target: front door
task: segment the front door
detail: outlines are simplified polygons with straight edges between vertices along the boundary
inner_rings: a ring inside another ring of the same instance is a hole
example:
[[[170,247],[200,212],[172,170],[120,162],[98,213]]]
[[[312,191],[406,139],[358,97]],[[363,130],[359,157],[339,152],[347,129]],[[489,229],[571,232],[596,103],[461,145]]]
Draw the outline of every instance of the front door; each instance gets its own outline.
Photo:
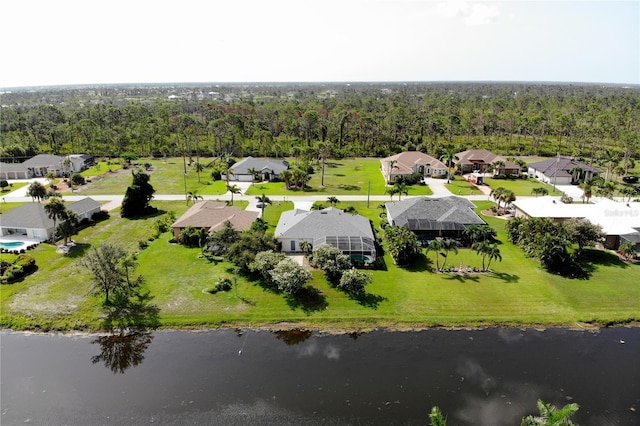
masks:
[[[295,241],[292,240],[290,243],[290,248],[292,252],[296,251],[296,245]]]

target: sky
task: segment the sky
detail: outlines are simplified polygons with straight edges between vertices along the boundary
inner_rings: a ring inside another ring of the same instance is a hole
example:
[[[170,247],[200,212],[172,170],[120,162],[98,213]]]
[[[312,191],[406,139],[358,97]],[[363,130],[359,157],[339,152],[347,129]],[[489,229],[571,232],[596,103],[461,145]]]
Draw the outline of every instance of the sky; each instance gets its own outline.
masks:
[[[297,0],[6,0],[0,6],[0,88],[51,85],[186,82],[280,82],[471,81],[530,81],[640,84],[640,1],[574,1]]]

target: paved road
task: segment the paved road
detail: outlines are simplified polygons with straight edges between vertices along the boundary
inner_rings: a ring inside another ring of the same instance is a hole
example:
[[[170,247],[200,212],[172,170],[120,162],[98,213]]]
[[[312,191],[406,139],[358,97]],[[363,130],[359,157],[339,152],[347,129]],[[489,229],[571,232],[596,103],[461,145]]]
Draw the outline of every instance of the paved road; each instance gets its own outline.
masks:
[[[309,210],[314,202],[327,202],[327,195],[316,196],[312,195],[268,195],[272,201],[292,201],[296,209]],[[74,195],[64,195],[64,199],[68,201],[76,201],[89,196],[100,202],[104,202],[103,209],[112,210],[120,206],[124,197],[123,195],[85,195],[79,192]],[[249,202],[248,210],[257,211],[261,210],[256,206],[257,202],[256,197],[244,194],[252,183],[246,182],[235,182],[240,188],[242,193],[233,195],[234,200],[243,200]],[[377,203],[390,201],[390,197],[386,195],[342,195],[338,198],[343,201],[369,201]],[[433,191],[433,197],[441,197],[454,195],[445,186],[446,181],[441,179],[432,179],[428,178],[426,182]],[[2,196],[6,202],[29,202],[33,200],[26,195],[27,186]],[[156,194],[153,199],[171,201],[185,200],[185,196],[181,194]],[[220,195],[203,195],[204,200],[231,200],[231,194],[227,193]],[[488,195],[460,195],[471,200],[489,200]],[[45,183],[46,179],[33,179]]]

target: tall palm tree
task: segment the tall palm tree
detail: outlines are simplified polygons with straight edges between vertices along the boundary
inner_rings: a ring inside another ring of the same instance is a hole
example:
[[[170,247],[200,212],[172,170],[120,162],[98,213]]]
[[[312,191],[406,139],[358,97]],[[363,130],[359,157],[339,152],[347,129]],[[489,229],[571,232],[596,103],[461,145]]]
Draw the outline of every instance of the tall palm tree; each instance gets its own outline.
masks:
[[[572,176],[572,182],[578,182],[580,179],[584,170],[580,167],[578,166],[574,166],[569,172]]]
[[[283,180],[285,183],[285,185],[286,189],[290,189],[291,185],[291,182],[293,178],[293,174],[291,170],[284,170],[280,175],[280,176]]]
[[[247,173],[249,173],[252,177],[252,182],[254,182],[258,180],[257,178],[259,175],[259,174],[258,170],[252,167],[252,168],[247,169]]]
[[[241,190],[238,186],[234,184],[235,185],[227,185],[227,191],[230,192],[231,196],[231,203],[229,204],[233,205],[234,199],[234,194],[238,194],[242,191]]]
[[[584,203],[585,199],[588,204],[591,198],[593,194],[593,190],[596,185],[597,181],[595,178],[589,178],[582,182],[579,186],[583,191],[583,201]]]
[[[508,190],[507,189],[503,187],[498,187],[492,190],[491,189],[490,195],[496,202],[498,210],[499,208],[500,210],[500,206],[504,192]]]
[[[264,210],[267,204],[271,205],[272,201],[264,194],[260,195],[262,196],[256,197],[255,197],[259,204],[262,204],[260,205],[261,211],[261,218],[264,217]]]
[[[388,163],[388,171],[387,182],[390,183],[391,183],[392,179],[391,178],[391,174],[393,170],[393,169],[398,168],[396,165],[398,161],[396,160],[390,160]]]
[[[522,419],[521,426],[571,426],[575,424],[570,419],[571,415],[578,411],[579,405],[574,403],[568,404],[559,409],[554,406],[539,399],[537,405],[540,412],[540,416],[536,416],[530,415]]]
[[[450,183],[451,170],[451,166],[455,160],[456,152],[453,148],[448,148],[442,156],[440,157],[440,161],[444,162],[447,166],[448,170],[447,175],[447,183]]]
[[[58,220],[64,220],[67,216],[66,212],[66,208],[61,198],[57,197],[51,197],[44,205],[44,209],[48,217],[54,221],[53,230],[52,241],[55,242],[56,229],[56,224]]]
[[[457,243],[454,239],[446,238],[447,239],[443,239],[441,243],[443,260],[442,266],[442,270],[444,270],[449,253],[452,251],[456,254],[458,253]]]
[[[516,196],[514,192],[512,190],[506,189],[501,195],[501,199],[504,203],[505,208],[511,203],[516,200]]]
[[[437,239],[430,240],[427,246],[427,252],[432,251],[435,253],[436,266],[436,270],[440,272],[439,258],[442,247],[441,241]]]
[[[473,247],[477,253],[482,256],[482,270],[486,272],[489,268],[492,261],[495,260],[502,261],[502,257],[499,249],[497,243],[491,243],[487,241],[479,241],[474,244]],[[485,267],[485,261],[488,257],[488,262]]]

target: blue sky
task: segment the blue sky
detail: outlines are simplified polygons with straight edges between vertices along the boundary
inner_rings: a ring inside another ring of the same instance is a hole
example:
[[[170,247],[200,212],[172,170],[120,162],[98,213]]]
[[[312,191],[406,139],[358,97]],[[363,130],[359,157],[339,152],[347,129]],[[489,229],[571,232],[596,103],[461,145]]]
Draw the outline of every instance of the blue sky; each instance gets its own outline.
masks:
[[[163,82],[370,81],[548,81],[640,84],[640,1],[502,1],[360,0],[109,0],[22,0],[3,2],[1,7],[3,41],[1,54],[0,87],[69,84]]]

